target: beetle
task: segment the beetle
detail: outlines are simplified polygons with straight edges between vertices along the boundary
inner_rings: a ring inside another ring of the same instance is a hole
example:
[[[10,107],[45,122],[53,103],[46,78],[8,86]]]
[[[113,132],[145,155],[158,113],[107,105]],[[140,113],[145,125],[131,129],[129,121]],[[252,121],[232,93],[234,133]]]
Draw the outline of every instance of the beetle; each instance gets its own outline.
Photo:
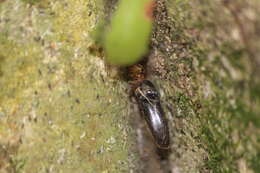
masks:
[[[148,80],[144,80],[134,91],[134,95],[137,101],[139,108],[139,109],[144,117],[149,128],[153,136],[158,147],[158,148],[163,149],[169,149],[170,141],[169,130],[164,111],[163,110],[160,101],[160,97],[159,93],[156,89],[152,82]]]

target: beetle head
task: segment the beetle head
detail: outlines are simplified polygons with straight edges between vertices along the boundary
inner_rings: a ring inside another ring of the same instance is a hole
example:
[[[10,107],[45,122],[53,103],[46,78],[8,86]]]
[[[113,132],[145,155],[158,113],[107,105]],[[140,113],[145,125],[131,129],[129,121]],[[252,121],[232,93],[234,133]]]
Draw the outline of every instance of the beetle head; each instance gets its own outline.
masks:
[[[134,93],[137,98],[138,99],[142,101],[152,103],[150,104],[154,103],[159,102],[160,96],[158,92],[152,82],[148,80],[144,80],[136,89]]]

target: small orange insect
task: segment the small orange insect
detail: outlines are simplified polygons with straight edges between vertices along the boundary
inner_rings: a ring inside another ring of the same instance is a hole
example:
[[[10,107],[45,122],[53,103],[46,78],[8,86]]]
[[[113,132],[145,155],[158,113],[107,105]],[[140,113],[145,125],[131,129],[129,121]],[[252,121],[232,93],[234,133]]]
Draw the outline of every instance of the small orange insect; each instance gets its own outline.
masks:
[[[143,61],[140,62],[131,66],[127,67],[127,76],[129,80],[129,83],[131,86],[133,92],[139,84],[145,80],[147,75],[146,66],[147,58],[144,58]]]

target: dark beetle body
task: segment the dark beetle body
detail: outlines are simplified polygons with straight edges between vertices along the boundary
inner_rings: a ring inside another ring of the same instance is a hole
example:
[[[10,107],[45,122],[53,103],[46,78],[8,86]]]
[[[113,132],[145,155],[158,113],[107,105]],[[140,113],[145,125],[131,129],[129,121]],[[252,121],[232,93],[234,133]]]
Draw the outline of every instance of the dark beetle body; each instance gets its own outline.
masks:
[[[160,103],[160,98],[159,94],[154,86],[151,81],[145,80],[141,82],[139,86],[135,89],[134,93],[139,106],[139,108],[143,115],[146,121],[153,136],[158,147],[164,149],[168,149],[170,141],[169,136],[169,131],[165,115]]]

